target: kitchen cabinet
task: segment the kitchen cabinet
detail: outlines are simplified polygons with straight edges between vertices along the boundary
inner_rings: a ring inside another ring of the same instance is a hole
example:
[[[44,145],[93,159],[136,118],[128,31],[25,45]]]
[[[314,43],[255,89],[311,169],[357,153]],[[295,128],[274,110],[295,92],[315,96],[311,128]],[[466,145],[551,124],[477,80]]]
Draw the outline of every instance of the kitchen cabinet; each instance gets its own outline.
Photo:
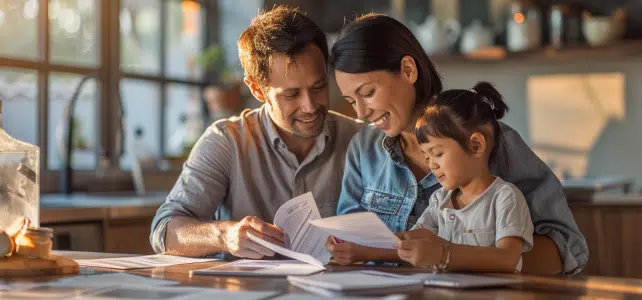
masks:
[[[585,275],[631,277],[642,278],[642,240],[642,200],[638,205],[630,205],[604,204],[598,205],[594,204],[570,203],[572,212],[580,230],[585,236],[589,250],[589,261],[581,274]]]

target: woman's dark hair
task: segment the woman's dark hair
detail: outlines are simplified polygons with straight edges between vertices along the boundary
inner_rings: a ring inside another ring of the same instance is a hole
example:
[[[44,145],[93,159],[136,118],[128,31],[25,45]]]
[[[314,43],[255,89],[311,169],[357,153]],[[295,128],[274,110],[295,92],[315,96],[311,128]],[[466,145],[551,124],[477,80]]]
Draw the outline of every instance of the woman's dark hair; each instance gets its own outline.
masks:
[[[442,81],[438,72],[419,42],[409,29],[401,23],[393,18],[384,15],[371,13],[360,17],[351,22],[342,29],[337,40],[332,47],[330,55],[330,65],[333,69],[347,73],[361,73],[384,70],[396,73],[400,72],[401,61],[404,56],[411,56],[414,60],[418,70],[418,76],[415,86],[417,103],[425,103],[434,95],[441,93],[442,89]]]
[[[469,142],[469,138],[473,132],[481,132],[488,139],[494,138],[494,146],[498,145],[499,129],[499,121],[509,110],[501,95],[490,82],[478,82],[471,90],[455,89],[445,91],[438,95],[435,100],[427,106],[416,124],[416,135],[419,143],[427,143],[430,137],[452,138],[464,149],[468,152],[472,152]],[[492,133],[487,132],[482,126],[492,124]]]

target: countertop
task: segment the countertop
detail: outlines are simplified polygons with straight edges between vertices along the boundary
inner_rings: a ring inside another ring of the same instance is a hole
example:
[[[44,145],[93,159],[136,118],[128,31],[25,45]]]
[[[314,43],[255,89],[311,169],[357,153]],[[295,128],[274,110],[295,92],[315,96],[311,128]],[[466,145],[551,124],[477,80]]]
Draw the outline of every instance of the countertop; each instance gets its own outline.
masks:
[[[41,214],[40,218],[42,223],[78,222],[83,221],[96,221],[120,219],[143,218],[150,218],[154,216],[158,208],[165,200],[168,194],[167,190],[159,192],[153,192],[143,195],[137,195],[133,193],[102,193],[98,194],[74,193],[69,195],[63,194],[42,194],[40,198]]]
[[[131,219],[152,218],[158,208],[166,199],[169,191],[160,191],[141,195],[130,192],[103,193],[99,194],[77,193],[68,195],[62,194],[44,194],[40,195],[41,209],[41,214],[40,218],[42,223],[59,223],[110,220],[119,219]],[[598,193],[587,197],[573,198],[570,194],[568,202],[571,208],[576,207],[642,207],[642,194],[632,193]]]

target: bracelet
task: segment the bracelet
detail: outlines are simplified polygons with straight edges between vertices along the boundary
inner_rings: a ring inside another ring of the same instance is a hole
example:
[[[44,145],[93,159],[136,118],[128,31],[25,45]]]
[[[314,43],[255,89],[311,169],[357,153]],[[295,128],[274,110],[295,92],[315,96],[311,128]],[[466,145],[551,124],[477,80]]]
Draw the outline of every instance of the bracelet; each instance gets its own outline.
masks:
[[[445,242],[441,244],[442,250],[442,255],[439,264],[432,265],[433,273],[438,273],[445,272],[447,271],[450,260],[450,256],[451,252],[450,244],[449,242]]]

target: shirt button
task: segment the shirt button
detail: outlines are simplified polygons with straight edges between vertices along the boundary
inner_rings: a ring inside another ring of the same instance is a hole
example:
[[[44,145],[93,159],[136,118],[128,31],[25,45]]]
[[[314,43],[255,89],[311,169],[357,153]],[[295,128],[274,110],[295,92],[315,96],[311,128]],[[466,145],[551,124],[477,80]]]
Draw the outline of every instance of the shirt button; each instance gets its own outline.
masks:
[[[449,218],[452,222],[455,218],[455,216],[451,214],[449,217]]]
[[[414,184],[410,184],[410,188],[414,188],[416,186]]]

